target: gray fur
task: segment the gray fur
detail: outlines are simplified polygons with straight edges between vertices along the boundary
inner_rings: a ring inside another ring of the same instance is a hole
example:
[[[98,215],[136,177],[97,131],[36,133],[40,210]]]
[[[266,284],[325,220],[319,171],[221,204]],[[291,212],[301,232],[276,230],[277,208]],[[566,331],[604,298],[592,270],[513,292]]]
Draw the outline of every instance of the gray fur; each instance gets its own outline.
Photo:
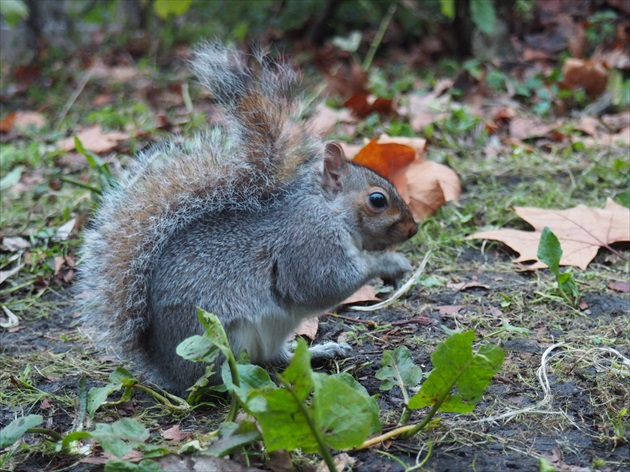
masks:
[[[196,56],[194,64],[201,81],[211,89],[228,123],[182,145],[166,144],[141,155],[113,190],[108,191],[84,236],[77,296],[85,325],[100,345],[111,346],[124,356],[136,359],[154,381],[173,392],[182,393],[203,373],[203,367],[176,356],[175,347],[185,338],[202,332],[196,316],[196,306],[219,315],[235,352],[246,349],[255,363],[285,363],[291,357],[285,340],[303,319],[330,309],[374,277],[397,281],[412,267],[401,254],[372,250],[401,242],[416,233],[409,211],[389,182],[370,171],[330,157],[323,142],[305,133],[300,117],[300,101],[294,97],[295,75],[289,68],[272,69],[260,55],[258,73],[249,69],[240,55],[219,45],[206,45]],[[367,190],[377,187],[389,196],[394,210],[388,215],[375,216],[365,210]],[[350,353],[349,345],[329,343],[313,349],[314,358],[329,358]],[[243,109],[260,99],[271,106],[266,110],[255,110],[256,115],[242,116]],[[324,171],[334,165],[334,173]]]

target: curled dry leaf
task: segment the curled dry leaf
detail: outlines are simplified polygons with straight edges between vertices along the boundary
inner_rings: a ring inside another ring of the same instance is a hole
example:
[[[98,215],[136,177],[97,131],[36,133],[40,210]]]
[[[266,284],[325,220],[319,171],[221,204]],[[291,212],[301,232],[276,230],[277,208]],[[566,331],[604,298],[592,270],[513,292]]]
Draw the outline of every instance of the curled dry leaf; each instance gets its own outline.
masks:
[[[86,150],[96,153],[102,153],[110,151],[116,147],[119,142],[130,138],[129,133],[119,132],[103,132],[101,125],[96,125],[79,132],[77,136],[84,146]],[[75,149],[74,136],[60,140],[56,143],[58,148],[65,151],[71,151]]]
[[[349,109],[358,117],[363,118],[368,116],[373,113],[377,113],[381,115],[388,115],[394,113],[394,104],[393,100],[366,94],[357,94],[348,99],[343,105],[345,107]]]
[[[415,220],[420,221],[433,214],[447,201],[457,200],[461,192],[459,179],[454,171],[447,166],[423,159],[426,146],[426,140],[418,138],[390,137],[382,134],[377,141],[373,140],[359,152],[353,161],[370,168],[389,179],[396,187],[401,196],[410,207]]]
[[[524,207],[515,207],[516,213],[534,227],[535,231],[522,231],[510,229],[502,229],[475,233],[465,239],[488,239],[502,241],[521,255],[514,262],[536,261],[532,264],[525,267],[526,271],[548,267],[537,259],[537,253],[542,231],[547,225],[557,237],[563,251],[560,266],[577,266],[584,270],[596,255],[600,247],[608,247],[614,242],[630,241],[630,210],[609,199],[603,209],[592,208],[582,205],[566,210],[545,209]]]
[[[591,100],[602,94],[606,89],[608,78],[608,72],[600,61],[592,60],[586,60],[575,58],[568,58],[563,65],[563,86],[569,89],[583,88]]]

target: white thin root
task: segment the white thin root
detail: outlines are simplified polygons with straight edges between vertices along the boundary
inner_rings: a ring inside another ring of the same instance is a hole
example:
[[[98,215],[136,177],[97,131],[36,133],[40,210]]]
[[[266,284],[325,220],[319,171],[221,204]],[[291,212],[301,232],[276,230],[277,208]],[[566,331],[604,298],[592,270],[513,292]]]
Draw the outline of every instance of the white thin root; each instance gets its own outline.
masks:
[[[9,329],[15,327],[19,325],[19,319],[7,306],[1,306],[6,316],[6,322],[4,318],[0,318],[0,327],[5,329]]]
[[[500,420],[509,420],[517,416],[524,414],[539,414],[562,415],[579,430],[580,428],[564,411],[545,409],[552,407],[553,400],[553,396],[547,374],[547,366],[552,352],[560,347],[564,347],[564,351],[557,355],[566,356],[570,355],[579,357],[576,364],[586,358],[590,359],[593,365],[600,371],[607,370],[614,374],[626,377],[630,376],[630,360],[618,351],[614,349],[605,347],[599,347],[588,349],[582,349],[570,347],[563,343],[556,343],[547,348],[544,352],[541,358],[541,364],[537,371],[537,377],[543,393],[543,398],[537,404],[521,409],[506,412],[502,414],[473,421],[473,423],[490,422],[494,422]]]
[[[419,267],[402,286],[395,291],[389,298],[373,305],[365,306],[356,306],[358,305],[350,306],[349,308],[356,311],[362,311],[366,312],[375,311],[391,305],[405,294],[417,283],[425,268],[432,251],[428,251],[425,256]]]

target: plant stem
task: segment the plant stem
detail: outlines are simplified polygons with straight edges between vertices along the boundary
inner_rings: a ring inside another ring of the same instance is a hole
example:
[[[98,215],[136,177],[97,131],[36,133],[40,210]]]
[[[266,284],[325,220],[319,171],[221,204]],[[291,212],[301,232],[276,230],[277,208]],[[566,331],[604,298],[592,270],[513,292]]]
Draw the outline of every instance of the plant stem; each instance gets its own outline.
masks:
[[[43,434],[49,436],[54,440],[57,441],[62,441],[64,437],[60,434],[52,430],[45,428],[33,427],[35,428],[30,428],[26,430],[26,433],[30,433]]]
[[[98,188],[91,185],[72,178],[66,176],[62,176],[61,179],[63,181],[71,184],[88,190],[92,192],[100,194],[102,190]]]
[[[170,394],[167,396],[174,400],[177,397],[176,403],[180,403],[177,405],[173,404],[166,396],[160,394],[154,390],[138,383],[136,383],[132,386],[137,389],[145,392],[152,396],[163,404],[167,407],[174,410],[179,411],[186,411],[190,409],[190,405],[186,402],[178,397],[171,396]]]
[[[235,387],[240,387],[240,378],[237,365],[236,360],[231,350],[227,356],[228,364],[232,378],[232,382]],[[228,422],[234,422],[238,414],[239,407],[240,403],[238,397],[238,395],[234,392],[232,392],[231,404],[230,409],[225,421]]]
[[[287,390],[294,398],[302,414],[305,418],[308,426],[317,442],[320,453],[326,464],[330,472],[338,472],[332,456],[320,432],[306,408],[303,402],[299,398],[289,383],[285,381],[281,375],[278,375],[278,379]]]
[[[406,424],[409,420],[411,414],[411,410],[407,406],[409,402],[409,396],[399,372],[396,368],[398,385],[402,393],[403,397],[403,411],[399,420],[398,425],[402,425]]]
[[[386,32],[390,22],[397,9],[397,4],[393,3],[390,7],[380,24],[376,35],[370,46],[370,48],[362,65],[362,69],[365,71],[369,70],[371,66],[377,50],[381,43]]]

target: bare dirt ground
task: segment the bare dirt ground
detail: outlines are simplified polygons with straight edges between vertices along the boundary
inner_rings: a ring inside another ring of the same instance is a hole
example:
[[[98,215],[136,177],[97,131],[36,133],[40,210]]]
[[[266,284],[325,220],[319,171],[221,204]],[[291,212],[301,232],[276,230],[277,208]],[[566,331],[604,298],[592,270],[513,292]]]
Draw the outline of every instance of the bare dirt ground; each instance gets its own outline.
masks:
[[[627,296],[608,290],[583,296],[589,311],[581,315],[569,313],[559,304],[546,312],[535,304],[536,277],[530,274],[496,271],[497,267],[508,267],[509,255],[494,250],[484,256],[471,248],[462,255],[463,264],[476,266],[475,270],[457,271],[456,275],[447,268],[438,272],[440,276],[463,281],[474,281],[477,285],[465,290],[416,288],[398,307],[368,315],[341,311],[343,319],[328,315],[320,324],[320,340],[337,339],[343,335],[356,347],[356,355],[333,367],[352,373],[378,400],[386,430],[394,426],[401,409],[402,396],[396,388],[388,392],[379,392],[380,381],[374,378],[384,350],[404,344],[412,351],[414,361],[426,371],[430,369],[430,355],[436,344],[446,337],[443,328],[456,329],[475,327],[479,339],[487,335],[508,316],[530,330],[530,335],[507,333],[488,339],[501,344],[507,353],[503,371],[494,380],[474,414],[463,416],[441,414],[428,431],[410,440],[394,440],[374,449],[349,454],[356,459],[353,471],[401,471],[426,455],[428,446],[432,443],[432,451],[422,470],[446,471],[539,470],[539,457],[543,456],[559,470],[574,471],[596,470],[625,471],[630,464],[630,448],[627,441],[614,435],[613,420],[608,413],[613,405],[628,404],[628,379],[614,375],[594,353],[564,351],[562,346],[553,352],[547,370],[552,398],[532,411],[505,419],[489,420],[500,415],[539,404],[545,395],[536,377],[543,353],[551,344],[564,341],[568,348],[587,338],[604,337],[612,330],[627,340],[629,301]],[[2,334],[2,381],[4,396],[21,391],[35,395],[32,404],[18,408],[4,403],[0,408],[0,424],[6,424],[17,414],[42,413],[48,426],[60,432],[67,430],[76,418],[71,404],[82,375],[88,375],[88,387],[102,385],[105,372],[86,371],[85,361],[94,353],[76,326],[71,307],[53,312],[48,318],[25,323],[18,331]],[[38,454],[35,449],[22,463],[13,464],[13,470],[98,470],[102,465],[87,464],[76,458]],[[186,417],[156,416],[151,423],[152,434],[159,438],[159,431],[179,422],[183,430],[202,431],[222,415],[204,409]],[[139,413],[155,404],[150,399],[139,396],[114,411],[104,411],[102,420]],[[518,298],[519,313],[504,314],[502,307],[490,297],[491,293],[508,293]],[[628,343],[611,345],[628,358],[630,351]],[[269,466],[250,457],[251,464],[265,469]],[[32,434],[25,442],[32,444],[42,441]],[[296,461],[299,470],[309,470],[308,464]],[[549,316],[554,309],[564,313],[560,316]],[[55,302],[68,300],[66,291]],[[106,369],[115,365],[110,362],[100,365]]]

